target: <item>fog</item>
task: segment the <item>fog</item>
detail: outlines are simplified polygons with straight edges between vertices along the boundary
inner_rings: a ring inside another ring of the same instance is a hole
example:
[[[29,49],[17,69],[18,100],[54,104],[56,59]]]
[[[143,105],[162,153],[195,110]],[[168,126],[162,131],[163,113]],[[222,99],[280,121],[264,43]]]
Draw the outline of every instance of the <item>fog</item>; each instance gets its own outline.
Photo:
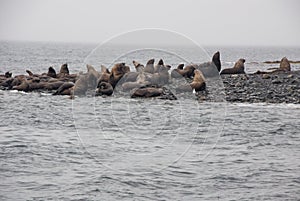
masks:
[[[116,35],[129,31],[146,28],[153,28],[173,31],[184,35],[202,45],[223,46],[300,46],[300,28],[299,24],[300,16],[300,1],[294,0],[243,0],[217,0],[199,1],[187,0],[183,1],[165,0],[153,0],[149,1],[133,0],[120,1],[114,0],[107,1],[75,0],[26,0],[22,1],[14,0],[0,0],[0,40],[37,41],[90,42],[97,43],[102,42]],[[156,37],[148,37],[145,42],[151,43],[155,41]]]

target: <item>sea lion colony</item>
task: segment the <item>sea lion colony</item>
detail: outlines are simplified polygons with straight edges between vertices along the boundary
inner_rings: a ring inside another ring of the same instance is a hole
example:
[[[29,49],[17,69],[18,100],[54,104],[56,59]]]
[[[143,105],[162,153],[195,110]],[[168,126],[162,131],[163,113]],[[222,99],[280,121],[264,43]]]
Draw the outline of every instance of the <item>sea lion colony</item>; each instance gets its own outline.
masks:
[[[171,91],[178,93],[192,93],[194,90],[196,93],[207,90],[207,79],[213,78],[225,74],[245,74],[245,59],[240,59],[235,63],[234,67],[221,70],[220,52],[216,52],[213,56],[210,62],[199,64],[188,64],[190,65],[179,64],[176,69],[171,69],[171,65],[166,65],[161,58],[155,65],[155,60],[151,59],[144,65],[135,60],[131,63],[135,66],[135,71],[131,71],[129,66],[124,63],[117,63],[110,69],[102,65],[99,72],[92,65],[87,65],[87,73],[70,74],[67,64],[63,64],[58,74],[53,67],[49,67],[48,72],[40,74],[35,74],[26,69],[27,75],[17,75],[13,77],[11,72],[7,72],[3,75],[0,75],[0,88],[6,90],[15,90],[27,92],[36,91],[46,91],[51,92],[56,95],[84,96],[88,91],[92,91],[97,96],[111,96],[118,86],[118,91],[128,92],[132,98],[139,97],[161,97],[168,93],[172,99],[176,98]],[[268,74],[291,71],[290,64],[286,57],[281,60],[279,68],[271,72],[263,72],[259,71],[254,74]],[[177,83],[176,80],[185,78],[186,82]],[[173,84],[174,88],[171,90],[167,88]]]

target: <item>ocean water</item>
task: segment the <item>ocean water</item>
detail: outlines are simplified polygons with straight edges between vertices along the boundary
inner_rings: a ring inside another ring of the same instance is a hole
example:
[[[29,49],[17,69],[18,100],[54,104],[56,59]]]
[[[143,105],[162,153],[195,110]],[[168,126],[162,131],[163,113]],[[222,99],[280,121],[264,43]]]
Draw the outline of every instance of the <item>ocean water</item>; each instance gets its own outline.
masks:
[[[125,97],[110,97],[106,98],[90,96],[72,99],[64,96],[54,96],[44,93],[27,93],[12,91],[0,91],[0,200],[300,200],[300,105],[292,104],[266,104],[226,103],[220,93],[220,102],[198,102],[192,98],[180,98],[175,101],[151,99],[129,99]],[[267,60],[280,60],[284,55],[292,60],[300,60],[300,48],[210,47],[200,56],[191,49],[183,47],[166,51],[158,50],[135,51],[116,57],[120,52],[132,51],[130,47],[121,47],[101,48],[91,53],[96,46],[92,44],[80,44],[1,42],[0,50],[0,74],[10,70],[15,74],[24,74],[26,69],[30,69],[35,73],[46,72],[49,66],[53,66],[58,70],[61,64],[67,62],[71,72],[85,71],[85,63],[90,63],[97,67],[103,64],[110,66],[111,62],[118,60],[129,61],[133,58],[144,63],[150,57],[163,57],[166,62],[175,66],[180,62],[196,62],[208,61],[210,55],[219,50],[221,54],[222,65],[231,67],[239,57],[247,58],[246,71],[253,72],[258,69],[266,69],[272,66],[261,63]],[[293,70],[300,69],[298,65],[291,64]]]

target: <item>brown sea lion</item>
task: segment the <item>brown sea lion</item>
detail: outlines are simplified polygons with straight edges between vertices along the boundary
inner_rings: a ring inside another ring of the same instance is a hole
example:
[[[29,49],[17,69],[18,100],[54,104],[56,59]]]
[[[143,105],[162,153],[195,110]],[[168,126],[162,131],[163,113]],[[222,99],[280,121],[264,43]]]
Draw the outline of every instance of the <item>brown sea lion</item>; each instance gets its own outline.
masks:
[[[145,98],[161,96],[163,94],[163,90],[162,88],[146,87],[147,88],[142,88],[134,89],[132,90],[131,95],[132,98],[141,97],[145,97]]]
[[[220,74],[245,74],[245,70],[244,72],[245,66],[244,68],[245,59],[242,59],[242,58],[238,60],[235,64],[233,68],[231,68],[223,69]]]
[[[57,90],[60,86],[64,84],[65,82],[57,80],[55,81],[48,81],[45,85],[44,89],[47,90],[51,91],[52,90]]]
[[[186,76],[186,71],[183,70],[184,64],[179,64],[175,70],[174,68],[171,72],[171,77],[174,78],[181,78]]]
[[[59,71],[60,74],[68,75],[69,73],[68,64],[66,63],[62,65],[60,69],[60,73]]]
[[[285,57],[283,57],[280,62],[280,65],[279,70],[286,71],[291,71],[290,63],[288,59]]]
[[[200,70],[195,70],[194,73],[195,74],[193,80],[193,81],[190,85],[193,90],[194,88],[196,92],[205,90],[206,88],[206,83],[205,78],[203,74]]]
[[[147,63],[145,68],[144,71],[144,72],[153,74],[154,72],[154,62],[155,60],[154,59],[150,59]]]
[[[194,76],[194,70],[196,69],[195,66],[191,65],[186,66],[183,70],[184,70],[184,77],[191,78]]]
[[[111,74],[107,67],[106,67],[103,65],[101,65],[101,69],[100,76],[97,81],[97,85],[101,82],[109,82],[111,78]]]
[[[21,91],[28,92],[30,88],[28,87],[30,87],[28,82],[25,78],[24,80],[22,80],[21,84],[17,85],[18,86],[13,86],[12,89],[15,90]]]
[[[206,83],[205,78],[203,74],[200,70],[196,69],[194,72],[195,74],[193,80],[191,84],[187,84],[179,86],[176,88],[176,92],[192,92],[194,89],[196,92],[205,90],[206,88]]]
[[[130,68],[129,67],[124,64],[126,63],[118,63],[114,65],[111,70],[112,75],[110,81],[110,83],[113,87],[114,88],[119,81],[126,73],[130,72]]]
[[[99,84],[95,92],[95,95],[98,96],[105,95],[109,96],[113,94],[113,88],[111,84],[107,82],[103,82],[99,83]]]

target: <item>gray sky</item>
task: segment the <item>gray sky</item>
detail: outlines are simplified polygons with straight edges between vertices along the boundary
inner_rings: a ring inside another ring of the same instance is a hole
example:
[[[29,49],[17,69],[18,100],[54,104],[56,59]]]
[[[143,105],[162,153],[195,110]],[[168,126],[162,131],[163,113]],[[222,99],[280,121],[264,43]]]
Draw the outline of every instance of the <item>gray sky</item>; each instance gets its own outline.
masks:
[[[187,0],[178,1],[172,0],[111,0],[107,1],[77,0],[0,0],[0,40],[58,41],[75,42],[101,42],[115,35],[135,29],[150,28],[161,28],[178,32],[183,34],[202,45],[249,45],[300,46],[300,1],[296,0],[209,0],[205,1]]]

